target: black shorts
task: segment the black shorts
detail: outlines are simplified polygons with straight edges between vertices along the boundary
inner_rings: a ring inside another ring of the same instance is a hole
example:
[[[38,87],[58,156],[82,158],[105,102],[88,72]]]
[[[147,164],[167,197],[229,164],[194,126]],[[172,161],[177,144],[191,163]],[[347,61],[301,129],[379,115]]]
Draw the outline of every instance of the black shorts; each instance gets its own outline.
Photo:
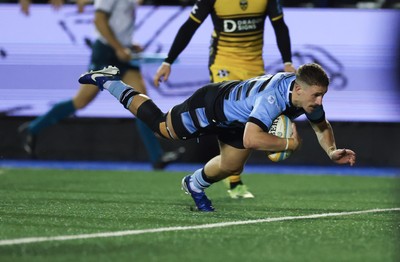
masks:
[[[222,126],[219,123],[223,122],[224,118],[221,114],[222,109],[218,109],[215,102],[219,94],[218,90],[219,84],[209,84],[197,90],[195,93],[182,103],[173,107],[171,111],[171,118],[175,133],[176,133],[179,139],[185,140],[199,137],[207,135],[216,135],[219,141],[239,149],[244,149],[243,142],[244,125],[239,123],[234,125]],[[197,120],[196,109],[200,108],[205,108],[206,117],[209,123],[207,126],[202,126]],[[183,115],[185,114],[190,117],[196,129],[190,132],[183,122]]]
[[[99,70],[110,65],[118,67],[122,76],[126,73],[127,70],[133,70],[140,71],[139,67],[126,62],[123,62],[118,59],[113,48],[110,46],[103,43],[99,40],[96,40],[92,46],[92,53],[88,70]]]
[[[245,149],[243,142],[244,127],[228,127],[230,128],[219,127],[216,131],[217,136],[218,140],[235,148],[240,149]]]

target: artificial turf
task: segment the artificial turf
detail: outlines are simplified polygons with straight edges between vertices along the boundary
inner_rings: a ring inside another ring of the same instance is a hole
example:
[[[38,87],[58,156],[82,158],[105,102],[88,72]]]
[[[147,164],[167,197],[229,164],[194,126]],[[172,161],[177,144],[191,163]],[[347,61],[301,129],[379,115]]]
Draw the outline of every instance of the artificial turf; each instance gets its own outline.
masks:
[[[177,172],[22,169],[13,168],[0,170],[0,261],[197,261],[396,261],[400,261],[400,210],[385,212],[266,222],[220,227],[149,233],[110,237],[99,237],[5,245],[1,241],[33,237],[74,236],[84,234],[198,225],[260,219],[376,209],[400,208],[400,178],[315,175],[274,175],[244,174],[243,179],[257,198],[235,200],[228,198],[224,183],[217,183],[206,191],[217,212],[205,213],[189,211],[193,204],[192,199],[180,190],[181,178],[187,173]]]

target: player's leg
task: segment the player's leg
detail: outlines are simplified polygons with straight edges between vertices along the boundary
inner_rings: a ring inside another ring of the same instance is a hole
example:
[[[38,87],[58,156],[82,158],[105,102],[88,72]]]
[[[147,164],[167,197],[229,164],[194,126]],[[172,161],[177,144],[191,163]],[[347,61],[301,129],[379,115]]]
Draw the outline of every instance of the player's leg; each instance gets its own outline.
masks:
[[[153,132],[144,122],[137,118],[136,119],[136,127],[145,147],[151,163],[154,169],[164,169],[169,163],[177,161],[182,155],[184,149],[180,148],[177,150],[168,152],[164,152],[161,146],[160,142]],[[143,94],[147,94],[147,92],[144,81],[142,75],[139,70],[129,69],[124,74],[122,80],[129,85],[134,86],[136,90]]]
[[[182,187],[187,193],[191,195],[199,211],[213,211],[214,209],[211,202],[205,194],[204,190],[214,183],[233,175],[239,175],[243,170],[245,164],[250,154],[250,149],[239,149],[219,141],[220,155],[217,156],[208,161],[204,167],[196,171],[191,175],[185,177],[182,181]]]
[[[263,74],[263,67],[257,66],[254,68],[248,66],[247,71],[242,68],[244,67],[240,67],[229,66],[230,63],[222,60],[217,63],[212,64],[209,69],[210,69],[210,78],[213,83],[232,80],[242,80],[257,76]],[[232,175],[224,180],[224,182],[228,188],[228,193],[230,197],[235,199],[240,198],[254,198],[254,196],[244,184],[242,180],[240,175]],[[250,69],[255,69],[251,71],[248,71]]]
[[[224,143],[219,141],[220,154],[207,162],[204,168],[207,176],[213,180],[219,181],[233,175],[240,175],[249,156],[250,156],[251,150],[247,149],[239,149]]]
[[[158,162],[162,155],[163,155],[163,151],[158,140],[155,136],[153,132],[148,128],[146,124],[141,121],[140,119],[136,118],[136,127],[143,142],[151,162],[153,165]],[[134,86],[137,91],[143,94],[146,94],[145,84],[141,75],[139,71],[130,69],[131,70],[127,70],[123,76],[122,81],[130,86]]]
[[[141,93],[134,88],[121,81],[118,68],[111,66],[100,70],[87,72],[80,76],[79,81],[82,84],[89,84],[97,86],[101,90],[105,89],[112,95],[129,111],[135,116],[145,122],[152,131],[162,137],[169,139],[177,138],[172,126],[168,127],[171,132],[168,132],[166,122],[172,122],[169,120],[169,113],[167,114],[163,113],[153,101],[147,96]],[[171,137],[170,133],[174,134]]]
[[[25,123],[19,127],[19,131],[23,137],[23,145],[24,149],[27,153],[33,157],[35,157],[35,153],[36,139],[37,135],[44,129],[55,124],[73,114],[78,110],[85,107],[88,104],[95,98],[98,92],[98,88],[92,85],[88,85],[85,87],[81,87],[77,93],[74,98],[68,100],[62,101],[54,105],[49,111],[42,115],[36,118],[32,121],[28,123]]]
[[[75,110],[83,109],[84,108],[95,99],[95,98],[99,92],[99,90],[96,86],[92,85],[82,84],[79,89],[75,96],[72,99]]]

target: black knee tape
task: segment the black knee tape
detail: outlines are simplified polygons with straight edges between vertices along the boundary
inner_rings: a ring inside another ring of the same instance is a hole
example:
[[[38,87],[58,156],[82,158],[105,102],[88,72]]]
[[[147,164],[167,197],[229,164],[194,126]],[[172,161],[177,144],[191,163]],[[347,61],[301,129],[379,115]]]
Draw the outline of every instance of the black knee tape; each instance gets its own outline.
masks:
[[[148,100],[142,104],[138,109],[137,113],[137,117],[142,121],[154,132],[158,134],[162,137],[164,137],[165,136],[161,134],[159,127],[160,123],[166,121],[166,114],[161,111],[153,102],[152,100]]]
[[[129,105],[128,103],[130,98],[131,98],[136,95],[140,94],[140,93],[133,89],[127,89],[123,91],[121,95],[120,102],[126,109],[128,109]]]

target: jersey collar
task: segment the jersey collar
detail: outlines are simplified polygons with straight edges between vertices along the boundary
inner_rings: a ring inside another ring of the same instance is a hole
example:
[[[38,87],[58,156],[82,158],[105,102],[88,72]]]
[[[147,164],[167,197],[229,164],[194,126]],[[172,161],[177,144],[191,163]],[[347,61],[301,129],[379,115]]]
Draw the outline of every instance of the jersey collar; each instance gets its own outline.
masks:
[[[292,92],[294,88],[295,81],[294,79],[291,83],[289,89],[288,87],[287,97],[290,107],[293,107],[292,100]]]

